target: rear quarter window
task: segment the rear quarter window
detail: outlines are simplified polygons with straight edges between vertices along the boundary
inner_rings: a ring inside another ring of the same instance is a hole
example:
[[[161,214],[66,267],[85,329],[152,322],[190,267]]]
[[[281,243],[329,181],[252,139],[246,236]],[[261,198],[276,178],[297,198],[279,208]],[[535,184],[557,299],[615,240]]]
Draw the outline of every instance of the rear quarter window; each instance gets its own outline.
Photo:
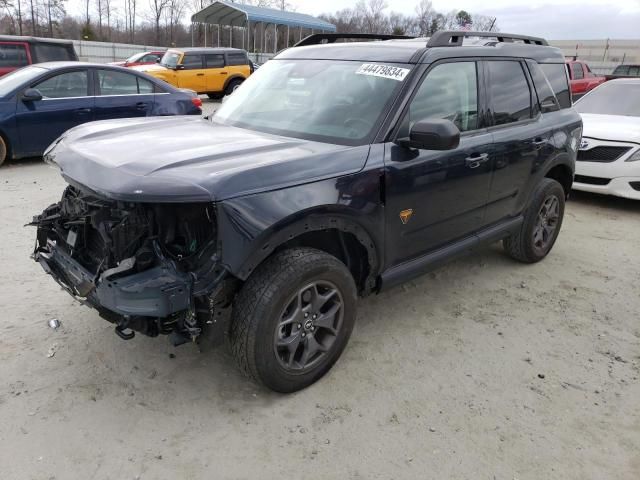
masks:
[[[236,65],[248,65],[248,60],[247,56],[243,53],[229,53],[231,54],[227,54],[227,64],[231,66]]]
[[[32,52],[36,55],[35,56],[37,63],[55,61],[64,61],[77,60],[72,46],[48,44],[36,44],[31,45]]]
[[[560,110],[560,106],[549,81],[538,64],[534,61],[528,59],[527,65],[533,81],[539,105],[542,112],[543,113]]]
[[[28,61],[26,49],[24,45],[14,44],[0,44],[0,67],[20,67],[28,65]]]
[[[541,63],[540,66],[551,86],[557,98],[561,108],[571,108],[572,103],[567,75],[567,71],[564,63],[556,63],[552,64],[548,63]]]

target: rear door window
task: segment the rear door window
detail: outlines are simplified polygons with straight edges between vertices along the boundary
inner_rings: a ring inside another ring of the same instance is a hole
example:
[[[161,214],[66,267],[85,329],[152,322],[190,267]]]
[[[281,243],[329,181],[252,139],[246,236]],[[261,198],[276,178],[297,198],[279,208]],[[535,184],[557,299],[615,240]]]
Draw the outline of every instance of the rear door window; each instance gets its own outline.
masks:
[[[29,64],[25,45],[20,44],[0,43],[0,67],[21,67]]]
[[[34,86],[45,98],[57,99],[61,98],[82,97],[88,96],[88,74],[86,70],[81,70],[62,73],[49,78]]]
[[[38,63],[54,61],[62,61],[77,60],[71,52],[72,46],[36,43],[32,45],[32,50],[35,54]]]
[[[141,78],[136,75],[125,72],[110,70],[97,70],[99,92],[101,96],[118,95],[153,94],[153,84],[145,79]]]
[[[521,63],[517,61],[488,61],[488,85],[490,104],[490,109],[493,114],[494,125],[501,125],[526,120],[532,118],[531,99],[531,92]]]
[[[204,54],[205,62],[205,68],[221,68],[225,66],[224,54]]]
[[[561,108],[567,108],[571,107],[572,103],[570,94],[566,68],[564,63],[541,63],[540,66],[545,75],[549,81],[557,98]]]

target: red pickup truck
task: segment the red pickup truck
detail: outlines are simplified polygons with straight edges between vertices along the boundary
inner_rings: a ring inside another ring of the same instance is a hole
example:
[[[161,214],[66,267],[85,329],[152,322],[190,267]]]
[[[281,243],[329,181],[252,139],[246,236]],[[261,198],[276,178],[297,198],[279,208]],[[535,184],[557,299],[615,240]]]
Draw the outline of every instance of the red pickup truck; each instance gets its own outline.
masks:
[[[606,81],[605,76],[598,76],[593,73],[585,62],[578,60],[567,60],[566,63],[569,74],[571,91],[574,100],[578,99],[591,90]]]
[[[77,61],[78,59],[72,41],[55,39],[20,36],[0,35],[0,76],[27,65],[51,61]]]

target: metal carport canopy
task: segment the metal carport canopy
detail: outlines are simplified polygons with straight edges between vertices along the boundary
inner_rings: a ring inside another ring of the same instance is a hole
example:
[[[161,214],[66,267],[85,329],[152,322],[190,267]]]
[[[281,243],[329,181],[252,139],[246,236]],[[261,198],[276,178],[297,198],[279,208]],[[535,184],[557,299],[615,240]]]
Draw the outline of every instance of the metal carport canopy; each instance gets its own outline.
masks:
[[[213,24],[235,26],[244,26],[246,22],[251,22],[281,25],[332,32],[336,31],[335,25],[306,14],[284,11],[276,9],[261,7],[218,0],[202,10],[196,13],[191,18],[191,22],[196,23]]]

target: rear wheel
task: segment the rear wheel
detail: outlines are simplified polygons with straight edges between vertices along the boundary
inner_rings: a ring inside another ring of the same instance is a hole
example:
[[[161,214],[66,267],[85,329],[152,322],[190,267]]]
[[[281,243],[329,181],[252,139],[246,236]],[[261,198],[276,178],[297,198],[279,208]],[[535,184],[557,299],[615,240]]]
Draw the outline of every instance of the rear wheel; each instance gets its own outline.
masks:
[[[8,154],[8,147],[6,143],[6,142],[2,136],[0,136],[0,166],[4,163],[7,158]]]
[[[257,269],[246,282],[234,302],[230,335],[230,347],[241,369],[249,376],[272,390],[285,393],[297,391],[311,384],[323,376],[335,363],[346,346],[355,322],[357,291],[353,278],[345,265],[336,258],[321,251],[308,248],[294,248],[277,253]]]
[[[558,236],[563,220],[565,205],[565,192],[558,181],[545,177],[540,183],[533,194],[531,202],[525,212],[525,218],[519,232],[503,240],[503,245],[507,253],[514,259],[527,263],[534,263],[544,259],[553,246]]]

